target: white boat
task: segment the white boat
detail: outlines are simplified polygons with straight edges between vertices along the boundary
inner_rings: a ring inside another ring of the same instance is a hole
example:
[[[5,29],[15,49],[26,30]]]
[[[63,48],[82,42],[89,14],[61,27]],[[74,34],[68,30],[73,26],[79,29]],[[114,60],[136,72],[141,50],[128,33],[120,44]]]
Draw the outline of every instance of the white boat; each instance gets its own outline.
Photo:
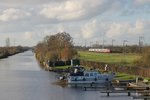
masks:
[[[90,70],[88,71],[86,70],[82,67],[72,67],[69,69],[71,69],[69,74],[67,78],[68,84],[103,84],[110,83],[114,77],[116,75],[113,73],[109,73],[111,74],[105,73],[99,73],[98,71]]]

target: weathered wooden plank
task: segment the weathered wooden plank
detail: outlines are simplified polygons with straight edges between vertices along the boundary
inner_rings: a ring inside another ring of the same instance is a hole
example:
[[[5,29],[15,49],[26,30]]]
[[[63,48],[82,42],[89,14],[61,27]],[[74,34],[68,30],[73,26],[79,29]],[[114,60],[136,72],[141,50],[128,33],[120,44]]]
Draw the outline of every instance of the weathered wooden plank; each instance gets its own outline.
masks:
[[[149,95],[150,91],[141,91],[129,90],[108,90],[106,91],[101,91],[101,93],[107,93],[107,96],[110,96],[110,93],[127,93],[129,97],[130,95],[131,97],[131,93],[144,93],[142,94],[146,93],[147,94],[148,93]]]
[[[144,99],[145,100],[150,99],[150,96],[133,96],[133,99]]]
[[[130,95],[131,97],[131,93],[137,93],[135,91],[131,91],[119,90],[116,90],[112,91],[101,91],[101,93],[107,93],[107,96],[110,96],[110,93],[127,93],[129,97]]]

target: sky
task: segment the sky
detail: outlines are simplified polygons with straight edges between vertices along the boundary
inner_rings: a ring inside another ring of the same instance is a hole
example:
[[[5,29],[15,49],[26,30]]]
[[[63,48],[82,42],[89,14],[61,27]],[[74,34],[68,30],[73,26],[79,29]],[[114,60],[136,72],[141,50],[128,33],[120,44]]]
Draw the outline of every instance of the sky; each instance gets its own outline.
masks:
[[[42,41],[45,36],[55,34],[59,32],[66,32],[70,34],[73,38],[74,44],[83,46],[84,45],[90,45],[96,43],[102,44],[104,40],[105,45],[112,44],[112,40],[114,40],[114,45],[122,45],[124,40],[127,40],[126,44],[132,45],[133,44],[138,44],[139,37],[144,37],[140,40],[146,44],[150,45],[150,0],[0,0],[0,46],[6,46],[5,40],[9,37],[11,45],[15,45],[32,46],[36,45],[38,42]]]

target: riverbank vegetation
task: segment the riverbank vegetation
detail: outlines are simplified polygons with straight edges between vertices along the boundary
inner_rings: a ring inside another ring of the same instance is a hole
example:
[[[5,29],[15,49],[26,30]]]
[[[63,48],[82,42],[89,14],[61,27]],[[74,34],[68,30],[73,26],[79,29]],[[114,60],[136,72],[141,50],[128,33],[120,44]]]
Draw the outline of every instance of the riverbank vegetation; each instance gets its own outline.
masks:
[[[23,52],[27,50],[28,50],[28,48],[20,46],[14,46],[10,47],[0,47],[0,59],[4,58],[8,58],[7,57],[18,53]]]
[[[59,61],[63,61],[67,63],[67,61],[77,57],[81,60],[80,61],[81,66],[85,66],[87,68],[91,68],[100,70],[104,70],[105,65],[108,64],[108,68],[109,66],[112,70],[113,71],[119,73],[123,72],[129,75],[129,76],[123,78],[131,79],[136,77],[130,76],[131,74],[135,75],[139,75],[141,77],[148,77],[150,76],[149,71],[150,69],[145,69],[145,67],[149,68],[150,66],[149,62],[150,60],[150,47],[145,47],[143,46],[142,48],[137,46],[128,46],[124,47],[120,46],[116,46],[110,47],[113,52],[109,53],[100,53],[88,52],[88,49],[91,47],[74,47],[73,44],[72,38],[68,33],[62,32],[63,33],[58,33],[54,35],[46,36],[43,40],[42,42],[38,43],[34,50],[36,55],[36,57],[41,64],[46,63],[46,65],[52,67],[54,66],[57,68],[55,69],[61,69],[63,70],[68,68],[68,65],[64,65],[64,67],[60,66],[55,66],[55,62]],[[53,64],[49,64],[52,62]]]
[[[73,44],[73,40],[71,36],[67,33],[65,32],[61,32],[63,33],[58,33],[54,35],[46,36],[43,40],[42,42],[38,43],[34,50],[36,55],[36,57],[41,64],[44,62],[48,63],[53,62],[54,67],[55,66],[55,62],[58,61],[65,61],[65,62],[72,59],[73,57],[74,59],[77,55],[77,51],[74,48]]]
[[[135,60],[135,65],[144,67],[149,68],[150,68],[150,48],[144,48],[144,49],[141,55],[141,58],[136,61]]]

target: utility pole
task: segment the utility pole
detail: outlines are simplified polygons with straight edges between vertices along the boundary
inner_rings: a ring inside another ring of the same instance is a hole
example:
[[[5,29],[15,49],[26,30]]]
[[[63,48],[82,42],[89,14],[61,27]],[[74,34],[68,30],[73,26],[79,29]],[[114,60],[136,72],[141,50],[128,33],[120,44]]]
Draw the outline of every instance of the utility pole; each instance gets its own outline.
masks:
[[[90,42],[90,46],[92,49],[92,42]]]
[[[102,45],[102,49],[104,49],[104,42],[105,42],[104,38],[104,34],[103,32],[103,36]]]
[[[115,41],[116,40],[112,39],[112,48],[113,46]]]
[[[129,42],[127,40],[123,40],[123,53],[127,52],[126,51],[126,47],[125,49],[126,45],[125,47],[126,43],[127,42]]]
[[[105,41],[106,42],[103,38],[103,43],[102,47],[104,50],[105,45]]]
[[[139,36],[139,50],[140,54],[143,46],[143,42],[144,38],[143,36]]]
[[[99,46],[98,41],[96,41],[96,48],[100,47]]]
[[[14,47],[16,44],[16,39],[14,37]]]
[[[87,42],[85,39],[85,47],[86,49]]]
[[[8,38],[7,37],[5,41],[6,43],[6,47],[10,47],[10,41],[9,37]]]

